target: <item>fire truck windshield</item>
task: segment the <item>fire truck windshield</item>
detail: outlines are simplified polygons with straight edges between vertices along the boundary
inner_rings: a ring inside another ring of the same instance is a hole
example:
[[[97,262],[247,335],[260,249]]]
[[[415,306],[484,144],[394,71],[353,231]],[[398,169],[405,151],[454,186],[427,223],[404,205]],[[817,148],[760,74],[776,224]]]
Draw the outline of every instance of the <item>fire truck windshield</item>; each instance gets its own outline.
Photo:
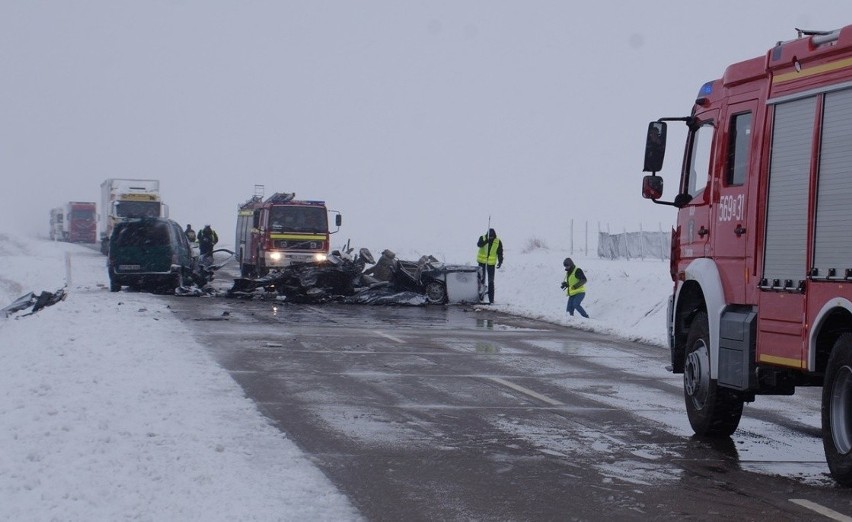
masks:
[[[319,206],[293,206],[275,206],[271,208],[269,215],[269,226],[274,231],[278,231],[312,233],[322,233],[324,234],[328,232],[327,214],[326,208]]]

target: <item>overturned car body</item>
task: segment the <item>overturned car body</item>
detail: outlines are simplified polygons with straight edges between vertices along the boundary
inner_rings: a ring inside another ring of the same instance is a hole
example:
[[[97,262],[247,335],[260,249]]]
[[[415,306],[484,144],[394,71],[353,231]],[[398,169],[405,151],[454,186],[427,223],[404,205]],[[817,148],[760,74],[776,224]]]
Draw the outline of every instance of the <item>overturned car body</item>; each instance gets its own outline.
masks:
[[[463,303],[479,302],[485,293],[477,267],[458,265],[446,265],[431,256],[423,256],[417,261],[394,260],[388,280],[382,280],[364,273],[365,265],[376,263],[370,251],[362,248],[356,256],[350,256],[351,249],[344,253],[332,252],[325,261],[320,261],[296,264],[271,272],[263,277],[236,279],[228,294],[232,297],[252,297],[256,290],[262,289],[268,292],[276,292],[288,302],[301,303],[317,303],[333,301],[355,304],[370,304],[420,306],[428,304]]]

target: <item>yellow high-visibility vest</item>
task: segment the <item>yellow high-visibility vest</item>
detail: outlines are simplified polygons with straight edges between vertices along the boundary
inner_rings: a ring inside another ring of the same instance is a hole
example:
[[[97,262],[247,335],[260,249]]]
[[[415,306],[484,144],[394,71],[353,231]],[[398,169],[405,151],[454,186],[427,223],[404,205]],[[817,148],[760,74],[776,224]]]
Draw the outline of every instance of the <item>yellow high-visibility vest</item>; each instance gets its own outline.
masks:
[[[491,249],[488,250],[489,245],[487,236],[485,235],[480,237],[487,242],[479,249],[477,257],[477,262],[481,264],[496,265],[498,260],[497,252],[501,241],[496,237],[491,244]]]
[[[584,285],[576,289],[572,287],[580,281],[576,276],[576,272],[578,268],[575,266],[571,272],[566,274],[566,280],[568,287],[566,290],[566,295],[570,296],[585,292],[585,287]]]

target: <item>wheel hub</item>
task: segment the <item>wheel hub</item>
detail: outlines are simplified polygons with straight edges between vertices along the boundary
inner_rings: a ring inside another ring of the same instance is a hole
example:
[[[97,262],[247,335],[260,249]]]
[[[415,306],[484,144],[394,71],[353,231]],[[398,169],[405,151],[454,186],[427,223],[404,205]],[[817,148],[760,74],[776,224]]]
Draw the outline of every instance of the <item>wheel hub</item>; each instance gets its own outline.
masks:
[[[438,304],[442,303],[446,296],[444,288],[440,283],[433,282],[426,286],[426,292],[427,300],[431,303]]]
[[[852,451],[852,368],[843,365],[838,371],[833,384],[830,410],[831,420],[832,436],[837,452],[844,455]]]
[[[694,348],[688,355],[685,362],[684,375],[684,386],[687,396],[691,398],[697,409],[701,409],[705,404],[710,387],[710,379],[709,350],[703,340],[698,342]]]

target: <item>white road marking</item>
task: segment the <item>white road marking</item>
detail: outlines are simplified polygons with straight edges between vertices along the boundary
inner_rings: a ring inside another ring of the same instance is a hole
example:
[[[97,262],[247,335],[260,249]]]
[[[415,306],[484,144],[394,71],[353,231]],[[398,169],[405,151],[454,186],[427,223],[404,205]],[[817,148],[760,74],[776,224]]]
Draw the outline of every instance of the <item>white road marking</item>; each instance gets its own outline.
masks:
[[[378,335],[396,342],[401,344],[405,344],[407,342],[404,340],[389,334],[379,331],[373,331]]]
[[[811,510],[833,520],[848,522],[852,522],[852,517],[843,514],[821,505],[805,499],[789,499],[789,501]]]
[[[315,306],[306,306],[305,308],[313,312],[323,316],[328,316],[329,314],[327,313],[319,307]]]
[[[553,406],[564,406],[564,404],[559,401],[555,400],[524,387],[498,377],[489,377],[490,380],[497,383],[534,398]]]

